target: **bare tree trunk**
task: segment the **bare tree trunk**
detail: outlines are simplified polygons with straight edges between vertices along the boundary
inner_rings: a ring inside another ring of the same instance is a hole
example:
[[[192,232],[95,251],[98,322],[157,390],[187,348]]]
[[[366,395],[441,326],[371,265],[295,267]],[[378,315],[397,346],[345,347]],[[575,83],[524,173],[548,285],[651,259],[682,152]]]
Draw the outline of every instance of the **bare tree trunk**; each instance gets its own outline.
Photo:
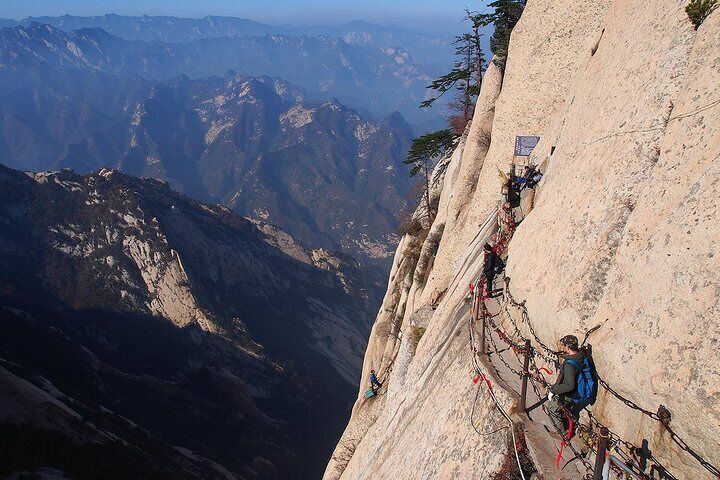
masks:
[[[471,99],[470,100],[471,77],[472,73],[471,69],[472,63],[472,41],[468,35],[467,40],[467,46],[465,63],[465,67],[467,72],[467,78],[465,79],[465,83],[463,91],[463,117],[466,124],[469,120],[469,106]]]
[[[430,175],[427,161],[425,161],[424,164],[425,188],[425,198],[428,217],[429,224],[432,221],[432,213],[430,207],[430,180],[429,175]]]
[[[479,25],[477,22],[473,22],[473,38],[476,57],[476,73],[477,91],[479,92],[482,86],[483,74],[483,58],[480,40]]]

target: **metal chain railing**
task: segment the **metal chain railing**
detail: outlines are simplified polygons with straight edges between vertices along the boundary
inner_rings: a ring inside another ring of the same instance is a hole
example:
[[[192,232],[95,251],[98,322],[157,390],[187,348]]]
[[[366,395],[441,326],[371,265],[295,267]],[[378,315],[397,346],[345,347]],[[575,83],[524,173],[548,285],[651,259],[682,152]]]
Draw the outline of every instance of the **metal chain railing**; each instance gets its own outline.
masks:
[[[471,314],[469,321],[470,338],[473,368],[476,374],[487,382],[488,392],[492,399],[497,409],[509,424],[509,428],[512,436],[512,442],[514,449],[514,453],[518,468],[518,471],[522,480],[526,480],[523,470],[522,463],[520,459],[520,454],[518,450],[518,443],[515,432],[515,424],[510,416],[501,405],[488,381],[487,380],[478,360],[478,355],[474,331],[474,319]]]
[[[505,285],[502,306],[503,311],[515,330],[510,336],[497,324],[485,305],[485,298],[475,295],[474,301],[483,301],[482,321],[487,322],[498,335],[509,347],[519,359],[519,351],[529,356],[530,365],[536,374],[526,373],[537,395],[541,397],[537,382],[545,386],[549,385],[535,362],[536,356],[557,367],[560,359],[559,354],[542,341],[530,320],[524,300],[520,302],[515,299],[509,289],[509,278],[505,277]],[[652,412],[620,394],[598,375],[598,382],[607,392],[627,406],[661,423],[670,436],[671,440],[682,450],[690,455],[716,477],[720,479],[720,470],[697,453],[670,426],[670,412],[661,404],[657,412]],[[493,237],[496,253],[500,254],[505,250],[513,235],[516,225],[511,211],[502,207],[498,211],[498,230]],[[525,344],[526,339],[509,309],[509,304],[519,310],[523,322],[540,350],[531,347],[527,353],[525,347],[513,340],[519,337]],[[631,458],[639,449],[608,429],[613,446],[618,450],[622,446],[628,450]],[[592,424],[606,428],[586,408],[591,420],[591,425],[579,425],[579,429],[584,433],[591,444],[596,431]],[[658,472],[661,479],[678,480],[651,454],[649,458],[654,464],[650,472]],[[492,335],[488,335],[496,355],[513,374],[524,377],[525,373],[511,367],[501,354]],[[499,371],[488,354],[487,358],[500,379]],[[586,332],[583,345],[591,333],[600,327],[596,326]],[[592,468],[587,461],[576,453],[576,458],[581,458],[586,467]],[[471,317],[471,340],[474,344]],[[476,363],[475,355],[478,350],[474,350],[473,359]],[[547,411],[543,405],[543,410]]]
[[[595,449],[597,445],[597,433],[598,427],[606,427],[593,416],[591,411],[586,410],[590,419],[590,424],[576,423],[576,429],[577,435],[590,450]],[[610,444],[615,452],[632,468],[635,464],[635,457],[639,449],[629,442],[624,440],[616,433],[609,430]],[[538,398],[542,397],[541,390],[537,383],[545,387],[550,386],[545,378],[541,369],[537,366],[535,358],[535,350],[530,351],[530,366],[537,373],[528,375],[532,386]],[[677,480],[653,455],[646,459],[652,462],[651,471],[658,474],[660,479],[671,480]],[[577,459],[581,462],[588,472],[593,472],[593,467],[587,459],[587,454],[580,451],[571,443],[566,443],[567,447],[573,452],[574,456],[565,465]],[[522,377],[522,373],[511,367],[507,361],[503,359],[501,355],[497,355],[509,370],[516,375]],[[520,354],[524,354],[524,350],[509,348],[504,351],[511,350],[515,354],[517,361],[521,363]],[[494,340],[490,334],[489,339],[495,351],[499,352]],[[499,369],[492,364],[498,378],[502,379]],[[493,321],[493,330],[502,330]],[[542,408],[546,415],[551,415],[543,404]],[[502,332],[499,338],[508,337],[507,333]],[[642,471],[638,473],[648,478],[656,478],[653,476],[647,477]],[[491,365],[493,359],[489,358]],[[487,312],[487,308],[482,310]],[[483,316],[485,320],[488,316]]]
[[[598,375],[598,383],[610,394],[628,407],[641,413],[661,423],[669,435],[672,441],[682,450],[690,455],[717,478],[720,478],[720,469],[706,460],[687,444],[687,442],[675,432],[669,424],[670,418],[670,412],[662,405],[654,412],[642,407],[635,402],[622,395],[609,385],[608,382]],[[539,339],[529,319],[524,302],[518,302],[514,300],[508,288],[505,288],[505,298],[508,298],[513,305],[520,308],[523,319],[532,335],[545,351],[550,351]],[[509,311],[505,310],[510,318]],[[545,358],[542,354],[541,357]]]

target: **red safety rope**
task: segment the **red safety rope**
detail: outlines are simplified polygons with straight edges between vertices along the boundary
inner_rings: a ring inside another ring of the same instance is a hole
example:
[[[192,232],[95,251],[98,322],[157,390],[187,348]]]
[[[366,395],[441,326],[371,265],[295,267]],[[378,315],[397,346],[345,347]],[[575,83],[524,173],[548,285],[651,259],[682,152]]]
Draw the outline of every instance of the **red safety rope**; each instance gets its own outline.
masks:
[[[568,421],[568,427],[566,433],[563,438],[561,442],[560,447],[556,461],[556,465],[559,470],[562,469],[560,465],[563,458],[564,448],[568,445],[575,434],[575,424],[574,420],[564,407],[560,407],[563,414]]]

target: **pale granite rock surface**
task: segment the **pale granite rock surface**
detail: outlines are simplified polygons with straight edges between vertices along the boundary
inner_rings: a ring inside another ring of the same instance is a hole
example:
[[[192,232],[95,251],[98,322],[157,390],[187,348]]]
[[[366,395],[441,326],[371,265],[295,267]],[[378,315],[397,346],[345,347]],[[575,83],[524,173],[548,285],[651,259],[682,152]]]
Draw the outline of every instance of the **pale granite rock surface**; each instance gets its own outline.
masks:
[[[719,464],[720,412],[717,350],[720,337],[720,280],[718,200],[720,188],[720,13],[712,13],[696,33],[685,14],[686,0],[564,1],[530,1],[512,36],[508,65],[503,79],[493,66],[488,71],[472,125],[457,148],[444,179],[438,216],[429,230],[401,239],[384,303],[370,337],[358,399],[346,431],[326,471],[325,479],[403,478],[492,478],[505,453],[505,441],[476,435],[469,418],[474,396],[467,329],[467,285],[481,273],[483,241],[492,233],[501,182],[498,172],[511,164],[515,135],[539,135],[541,139],[530,160],[546,170],[531,211],[510,241],[508,267],[512,295],[527,302],[528,314],[539,337],[549,345],[566,332],[582,336],[595,325],[602,326],[589,336],[601,375],[622,394],[653,412],[662,403],[673,413],[673,429],[711,463]],[[712,478],[710,473],[673,443],[658,422],[632,410],[602,390],[592,412],[625,439],[636,444],[646,437],[655,456],[678,478]],[[428,308],[436,308],[415,351],[410,318]],[[369,368],[379,370],[386,384],[376,400],[363,398]],[[473,418],[478,422],[498,422],[497,413],[485,402]],[[433,233],[441,235],[436,256],[425,266],[422,261],[428,242],[438,243]],[[512,406],[511,395],[501,398]]]

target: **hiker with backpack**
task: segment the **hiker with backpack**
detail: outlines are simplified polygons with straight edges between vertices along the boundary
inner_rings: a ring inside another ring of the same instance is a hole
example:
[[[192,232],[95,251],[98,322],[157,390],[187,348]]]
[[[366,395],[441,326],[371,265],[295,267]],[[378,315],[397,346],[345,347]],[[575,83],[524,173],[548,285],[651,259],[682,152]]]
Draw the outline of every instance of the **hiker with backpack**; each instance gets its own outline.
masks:
[[[485,291],[485,296],[490,297],[493,291],[493,284],[495,275],[503,271],[505,265],[504,263],[497,253],[494,252],[490,244],[487,242],[484,246],[484,257],[483,272],[486,278]]]
[[[558,431],[567,432],[572,437],[570,422],[576,423],[579,419],[580,412],[588,406],[594,404],[597,394],[597,375],[589,348],[580,348],[578,338],[573,335],[566,335],[559,340],[560,354],[562,362],[556,383],[548,389],[548,408],[551,420]]]

